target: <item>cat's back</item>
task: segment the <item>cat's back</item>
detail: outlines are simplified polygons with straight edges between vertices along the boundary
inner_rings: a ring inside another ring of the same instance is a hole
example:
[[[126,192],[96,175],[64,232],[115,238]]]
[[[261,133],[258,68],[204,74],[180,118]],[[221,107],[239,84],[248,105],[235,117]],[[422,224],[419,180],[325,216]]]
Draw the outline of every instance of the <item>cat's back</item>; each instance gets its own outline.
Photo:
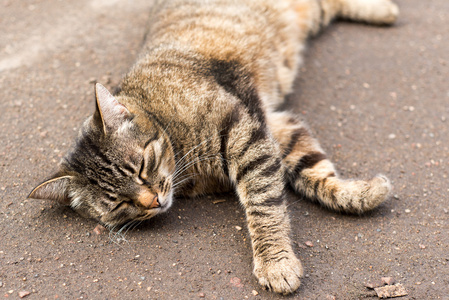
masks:
[[[167,43],[188,46],[206,55],[221,59],[237,58],[247,60],[261,59],[256,55],[261,55],[264,49],[276,47],[275,43],[289,38],[288,34],[295,30],[295,23],[290,1],[285,0],[169,0],[162,2],[155,8],[151,22],[148,42],[150,46]]]
[[[165,76],[156,76],[162,85],[171,86],[178,81],[185,87],[194,89],[195,81],[190,80],[198,75],[206,74],[201,71],[210,66],[212,61],[230,62],[240,70],[245,70],[246,74],[250,74],[258,88],[262,100],[279,98],[279,88],[284,95],[293,79],[302,45],[300,39],[300,31],[292,5],[291,0],[164,0],[157,3],[151,14],[149,29],[143,54],[128,79],[136,79],[134,86],[145,84],[155,85],[154,76],[146,76],[155,72]],[[152,82],[145,82],[145,78],[153,77]],[[287,69],[288,76],[283,75]]]

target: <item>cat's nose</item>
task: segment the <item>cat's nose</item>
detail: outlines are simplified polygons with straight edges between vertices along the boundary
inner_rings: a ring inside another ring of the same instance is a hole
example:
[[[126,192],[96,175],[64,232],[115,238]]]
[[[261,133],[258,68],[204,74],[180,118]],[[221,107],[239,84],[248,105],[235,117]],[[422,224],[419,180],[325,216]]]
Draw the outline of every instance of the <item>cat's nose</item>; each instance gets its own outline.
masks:
[[[159,202],[159,198],[157,193],[156,193],[153,199],[153,201],[149,208],[157,208],[161,206]]]
[[[161,206],[159,201],[159,197],[157,192],[152,192],[147,189],[142,189],[137,198],[138,203],[144,207],[147,208],[157,208]]]

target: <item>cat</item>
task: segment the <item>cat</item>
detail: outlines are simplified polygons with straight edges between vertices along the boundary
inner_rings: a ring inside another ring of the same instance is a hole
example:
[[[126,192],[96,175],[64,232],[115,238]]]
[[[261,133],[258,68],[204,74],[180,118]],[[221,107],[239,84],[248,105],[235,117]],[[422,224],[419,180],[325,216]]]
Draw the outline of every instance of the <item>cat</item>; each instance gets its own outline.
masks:
[[[174,196],[193,197],[205,194],[234,190],[245,210],[253,254],[253,272],[261,285],[277,293],[290,294],[300,286],[303,268],[292,248],[289,236],[290,226],[286,200],[286,190],[289,185],[298,195],[317,202],[334,211],[358,214],[374,209],[388,198],[392,186],[385,176],[379,175],[368,181],[340,179],[333,165],[301,119],[293,113],[276,109],[290,93],[301,62],[301,56],[308,38],[315,35],[336,17],[380,25],[392,25],[398,17],[398,6],[389,0],[167,0],[158,2],[152,11],[152,20],[142,55],[122,81],[120,91],[114,96],[98,82],[95,86],[95,113],[84,122],[75,144],[61,162],[55,174],[32,190],[28,198],[55,200],[110,228],[138,220],[144,220],[166,211],[172,204]]]

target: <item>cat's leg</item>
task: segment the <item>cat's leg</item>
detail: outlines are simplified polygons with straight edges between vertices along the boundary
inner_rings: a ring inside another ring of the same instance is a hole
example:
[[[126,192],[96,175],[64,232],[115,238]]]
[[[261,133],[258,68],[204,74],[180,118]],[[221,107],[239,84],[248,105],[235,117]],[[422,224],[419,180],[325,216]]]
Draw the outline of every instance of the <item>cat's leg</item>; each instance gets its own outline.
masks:
[[[227,163],[224,169],[228,169],[229,176],[235,187],[240,201],[245,209],[246,217],[253,250],[254,267],[253,271],[260,284],[275,292],[286,294],[291,293],[299,287],[303,271],[301,263],[295,255],[289,238],[290,226],[285,195],[284,169],[281,162],[280,151],[277,143],[269,133],[265,125],[251,120],[241,120],[237,126],[227,125],[226,128],[233,128],[223,133],[222,148],[223,161]]]
[[[389,0],[335,0],[340,3],[341,7],[338,15],[339,17],[356,21],[366,22],[372,24],[386,25],[393,24],[396,20],[399,14],[399,10],[396,4]]]
[[[311,134],[306,125],[296,116],[287,112],[275,112],[268,115],[268,124],[273,134],[279,143],[281,148],[283,162],[288,180],[296,192],[318,202],[332,210],[353,213],[362,213],[374,209],[386,199],[391,189],[390,181],[381,174],[368,181],[358,180],[344,180],[339,177],[331,161],[327,159],[325,153],[317,141]]]
[[[397,5],[390,0],[290,0],[296,13],[299,26],[312,35],[316,34],[323,28],[327,26],[330,22],[336,18],[340,18],[369,23],[371,24],[388,25],[393,24],[397,19],[399,12]]]

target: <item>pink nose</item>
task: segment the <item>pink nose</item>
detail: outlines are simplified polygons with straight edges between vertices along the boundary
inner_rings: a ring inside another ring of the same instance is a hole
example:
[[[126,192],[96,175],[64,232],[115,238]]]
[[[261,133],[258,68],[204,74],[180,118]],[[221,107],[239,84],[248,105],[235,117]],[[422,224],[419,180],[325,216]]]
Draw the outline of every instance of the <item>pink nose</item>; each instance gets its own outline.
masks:
[[[160,207],[160,205],[157,193],[150,192],[150,191],[146,189],[141,191],[138,197],[138,202],[143,206],[147,208],[155,208]]]
[[[156,194],[153,199],[153,201],[150,206],[149,208],[156,208],[160,207],[159,199],[158,198],[158,194]]]

